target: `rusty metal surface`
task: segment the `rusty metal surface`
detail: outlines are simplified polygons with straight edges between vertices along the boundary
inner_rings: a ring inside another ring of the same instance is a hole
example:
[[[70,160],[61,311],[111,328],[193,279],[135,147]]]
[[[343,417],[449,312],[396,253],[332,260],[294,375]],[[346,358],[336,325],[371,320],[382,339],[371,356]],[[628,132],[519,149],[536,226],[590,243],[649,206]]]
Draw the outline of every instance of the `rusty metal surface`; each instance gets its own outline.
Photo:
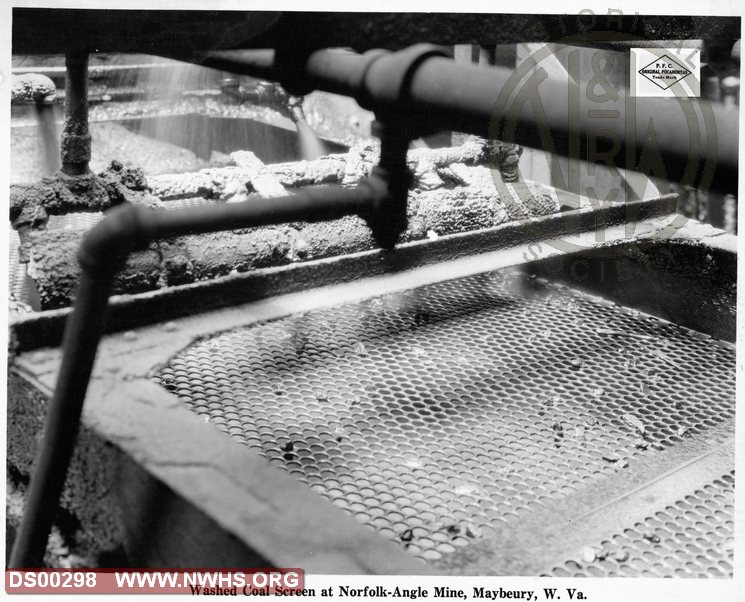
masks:
[[[362,303],[297,316],[204,339],[173,357],[155,379],[203,418],[303,482],[362,522],[421,558],[435,562],[487,541],[560,501],[614,486],[630,473],[663,459],[732,421],[734,414],[734,347],[662,321],[525,275],[496,272],[377,298]]]
[[[734,470],[717,478],[650,516],[592,547],[583,558],[574,558],[555,568],[545,576],[568,577],[729,577],[733,577],[734,557]]]

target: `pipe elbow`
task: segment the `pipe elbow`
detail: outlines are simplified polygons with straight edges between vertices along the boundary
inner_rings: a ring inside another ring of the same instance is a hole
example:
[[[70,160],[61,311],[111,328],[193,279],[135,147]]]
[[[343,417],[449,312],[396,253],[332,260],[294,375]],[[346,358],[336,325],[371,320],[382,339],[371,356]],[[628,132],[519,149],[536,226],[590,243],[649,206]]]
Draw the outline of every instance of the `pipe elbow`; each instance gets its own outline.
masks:
[[[130,253],[147,247],[156,237],[156,213],[143,207],[129,204],[122,204],[111,209],[103,220],[86,235],[78,251],[78,261],[84,272],[96,278],[113,277],[124,265]]]

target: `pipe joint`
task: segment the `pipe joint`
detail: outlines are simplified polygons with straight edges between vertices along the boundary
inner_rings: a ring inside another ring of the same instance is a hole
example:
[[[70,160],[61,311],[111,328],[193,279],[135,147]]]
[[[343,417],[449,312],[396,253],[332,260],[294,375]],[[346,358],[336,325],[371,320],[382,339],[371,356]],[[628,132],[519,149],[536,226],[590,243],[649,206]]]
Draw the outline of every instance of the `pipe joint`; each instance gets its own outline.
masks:
[[[376,112],[376,116],[387,121],[384,115],[399,115],[411,113],[411,85],[418,69],[426,60],[435,57],[446,57],[450,55],[444,48],[429,44],[417,44],[393,53],[378,54],[362,73],[357,100],[362,107]]]

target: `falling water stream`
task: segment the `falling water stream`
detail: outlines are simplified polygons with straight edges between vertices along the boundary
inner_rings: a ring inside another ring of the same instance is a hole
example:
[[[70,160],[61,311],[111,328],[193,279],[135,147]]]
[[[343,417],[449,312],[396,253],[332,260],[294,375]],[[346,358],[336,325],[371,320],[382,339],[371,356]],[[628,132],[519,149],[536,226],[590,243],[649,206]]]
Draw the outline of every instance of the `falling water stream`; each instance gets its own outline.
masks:
[[[109,71],[103,81],[95,76],[90,79],[92,154],[91,169],[97,172],[114,159],[142,167],[147,175],[192,171],[229,162],[228,153],[237,150],[252,150],[261,156],[266,154],[269,161],[317,158],[330,152],[304,117],[292,122],[278,112],[265,108],[256,110],[270,124],[259,127],[235,127],[241,122],[251,121],[252,107],[248,102],[242,107],[231,106],[221,97],[219,83],[227,73],[183,62],[146,55],[110,55],[91,59],[92,66],[123,67]],[[53,106],[40,105],[15,122],[11,171],[13,183],[30,183],[52,175],[60,169],[60,136],[63,123],[63,111],[59,101]],[[209,119],[201,108],[209,106],[209,116],[225,114],[223,119]],[[296,138],[293,144],[292,123],[296,126]],[[60,56],[56,64],[63,65],[65,60]],[[125,69],[129,65],[137,65],[138,69]]]
[[[56,123],[55,110],[54,105],[40,103],[36,103],[35,106],[36,117],[42,142],[41,148],[42,154],[42,177],[50,177],[60,169],[61,163],[59,150],[60,146]]]
[[[153,137],[159,140],[174,140],[173,128],[182,127],[181,123],[173,120],[169,115],[181,112],[184,94],[203,95],[208,99],[221,104],[226,102],[219,94],[219,83],[222,78],[229,74],[216,70],[174,60],[152,57],[157,68],[143,70],[139,87],[145,91],[145,99],[152,101],[160,100],[168,102],[168,107],[156,120]],[[315,159],[327,153],[325,146],[304,117],[293,120],[296,126],[300,158],[308,160]],[[199,147],[200,137],[205,134],[200,127],[193,127],[185,135],[181,131],[177,137],[183,146],[191,149]],[[258,145],[266,143],[266,139],[254,140],[246,137],[235,150],[252,150]]]

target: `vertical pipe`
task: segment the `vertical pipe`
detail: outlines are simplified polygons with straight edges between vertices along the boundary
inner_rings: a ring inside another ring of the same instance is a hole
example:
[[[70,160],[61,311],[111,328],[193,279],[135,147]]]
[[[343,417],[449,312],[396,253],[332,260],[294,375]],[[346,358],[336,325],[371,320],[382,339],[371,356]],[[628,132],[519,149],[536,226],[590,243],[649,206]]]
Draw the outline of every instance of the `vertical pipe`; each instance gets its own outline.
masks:
[[[65,123],[62,135],[61,148],[62,171],[67,175],[72,176],[88,174],[91,155],[91,138],[88,125],[88,53],[83,51],[67,52],[65,61],[67,72],[65,91]]]
[[[34,517],[32,521],[23,519],[16,539],[8,568],[42,568],[47,541],[67,474],[67,470],[75,445],[84,400],[100,339],[104,330],[106,309],[114,274],[98,279],[83,273],[74,310],[66,326],[63,348],[65,350],[53,398],[50,403],[45,423],[43,441],[35,463],[24,516]]]

